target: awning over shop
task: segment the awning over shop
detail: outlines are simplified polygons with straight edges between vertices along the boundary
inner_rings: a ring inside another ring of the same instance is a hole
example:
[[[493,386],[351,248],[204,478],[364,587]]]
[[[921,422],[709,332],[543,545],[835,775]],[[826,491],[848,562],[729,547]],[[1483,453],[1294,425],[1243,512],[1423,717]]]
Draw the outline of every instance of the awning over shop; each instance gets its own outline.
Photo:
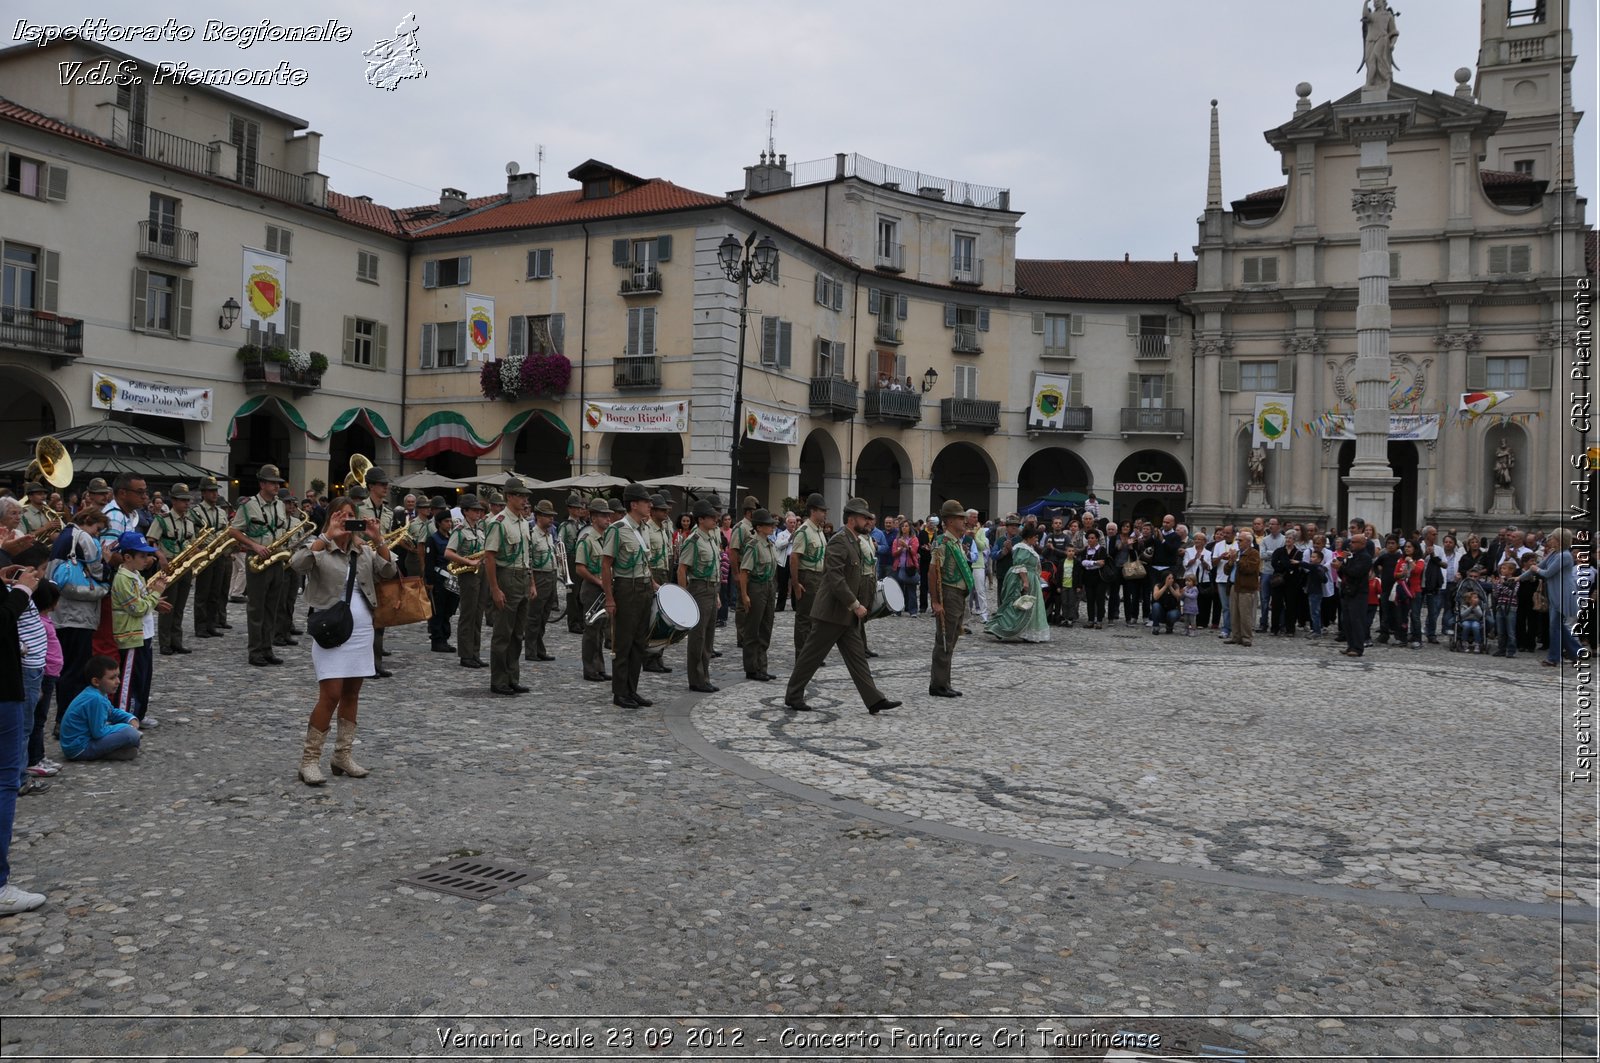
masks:
[[[166,483],[184,481],[193,486],[200,478],[221,475],[186,460],[188,448],[177,441],[113,420],[105,420],[49,433],[63,444],[72,460],[75,487],[98,475],[110,479],[123,472],[140,475],[153,482]],[[31,459],[31,455],[0,465],[0,476],[19,476],[25,473]],[[35,443],[40,436],[27,442]]]
[[[400,454],[409,459],[424,459],[440,453],[451,452],[477,458],[498,446],[504,436],[520,432],[534,416],[539,416],[561,430],[566,437],[566,457],[570,458],[575,451],[571,430],[558,416],[547,410],[527,410],[514,415],[500,430],[487,439],[479,436],[465,416],[454,410],[443,410],[430,415],[419,422],[408,439],[399,445]]]

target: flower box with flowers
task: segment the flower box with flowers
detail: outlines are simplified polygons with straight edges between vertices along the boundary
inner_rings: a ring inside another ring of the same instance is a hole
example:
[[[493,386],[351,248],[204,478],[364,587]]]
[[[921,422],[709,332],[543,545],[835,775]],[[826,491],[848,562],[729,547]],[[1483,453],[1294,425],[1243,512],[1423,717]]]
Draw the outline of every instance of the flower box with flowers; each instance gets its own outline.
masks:
[[[565,393],[570,382],[572,367],[570,361],[560,354],[538,353],[526,356],[512,356],[502,360],[486,360],[480,372],[480,389],[485,398],[514,400],[520,398],[534,399],[557,396]]]

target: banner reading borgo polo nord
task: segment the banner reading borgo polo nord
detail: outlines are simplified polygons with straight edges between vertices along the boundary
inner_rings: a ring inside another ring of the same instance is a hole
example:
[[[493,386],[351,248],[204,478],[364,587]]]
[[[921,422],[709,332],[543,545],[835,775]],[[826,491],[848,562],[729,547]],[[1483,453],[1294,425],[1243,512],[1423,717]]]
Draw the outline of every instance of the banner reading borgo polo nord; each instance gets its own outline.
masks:
[[[271,325],[275,325],[279,334],[286,335],[288,331],[287,316],[284,306],[286,298],[287,259],[282,256],[244,246],[242,250],[242,272],[241,323],[247,329],[253,326],[265,330]]]
[[[799,442],[798,417],[752,406],[747,408],[745,419],[745,437],[750,440],[785,445],[795,445]]]
[[[591,431],[620,433],[683,432],[688,430],[688,401],[661,403],[617,403],[591,402],[586,405],[584,413],[585,426]]]

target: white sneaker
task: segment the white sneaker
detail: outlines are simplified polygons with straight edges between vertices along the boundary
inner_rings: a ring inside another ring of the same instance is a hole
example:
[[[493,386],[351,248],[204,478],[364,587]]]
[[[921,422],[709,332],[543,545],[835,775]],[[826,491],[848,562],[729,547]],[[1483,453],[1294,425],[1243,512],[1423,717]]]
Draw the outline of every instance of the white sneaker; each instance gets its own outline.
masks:
[[[40,763],[40,764],[48,768],[55,769],[57,772],[62,767],[61,763],[47,757],[42,757]]]
[[[159,726],[159,721],[152,716],[146,716],[141,722],[141,730],[153,730]]]
[[[0,916],[17,914],[39,908],[46,903],[46,896],[24,891],[8,883],[0,891]]]

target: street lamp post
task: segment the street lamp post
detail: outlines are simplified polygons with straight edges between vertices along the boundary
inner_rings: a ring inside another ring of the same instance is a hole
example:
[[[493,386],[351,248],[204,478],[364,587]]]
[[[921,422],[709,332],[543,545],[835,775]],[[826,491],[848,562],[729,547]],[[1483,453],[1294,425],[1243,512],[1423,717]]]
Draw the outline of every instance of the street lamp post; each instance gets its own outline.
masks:
[[[738,513],[738,487],[742,422],[742,386],[745,357],[749,286],[772,280],[777,267],[778,251],[775,243],[768,235],[757,240],[757,234],[752,231],[742,244],[731,233],[720,243],[718,254],[720,264],[728,279],[739,284],[740,313],[735,389],[733,405],[730,484],[726,511]]]

